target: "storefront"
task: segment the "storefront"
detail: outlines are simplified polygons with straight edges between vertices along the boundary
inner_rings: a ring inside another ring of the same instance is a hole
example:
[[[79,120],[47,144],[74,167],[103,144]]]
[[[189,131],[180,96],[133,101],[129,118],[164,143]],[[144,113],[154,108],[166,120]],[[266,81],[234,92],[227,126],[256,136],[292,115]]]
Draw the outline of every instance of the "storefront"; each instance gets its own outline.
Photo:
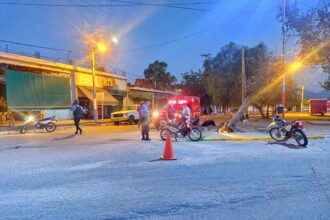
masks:
[[[90,69],[81,67],[23,56],[0,52],[0,89],[1,113],[12,112],[18,115],[22,115],[28,112],[37,112],[42,113],[44,117],[56,115],[59,119],[68,119],[73,116],[70,110],[73,100],[78,99],[89,109],[89,114],[92,115],[93,86],[93,75]],[[99,118],[108,118],[111,112],[122,107],[124,101],[127,96],[127,81],[126,77],[106,72],[96,71],[95,79],[96,85],[96,97],[97,101]]]
[[[95,85],[98,114],[98,118],[110,118],[111,112],[121,109],[123,105],[124,97],[126,97],[127,91],[126,78],[117,76],[117,77],[110,76],[106,73],[98,72],[95,79]],[[93,116],[93,80],[92,75],[83,73],[76,73],[74,81],[76,86],[76,96],[79,100],[82,105],[88,110],[87,116],[85,117],[92,118]]]

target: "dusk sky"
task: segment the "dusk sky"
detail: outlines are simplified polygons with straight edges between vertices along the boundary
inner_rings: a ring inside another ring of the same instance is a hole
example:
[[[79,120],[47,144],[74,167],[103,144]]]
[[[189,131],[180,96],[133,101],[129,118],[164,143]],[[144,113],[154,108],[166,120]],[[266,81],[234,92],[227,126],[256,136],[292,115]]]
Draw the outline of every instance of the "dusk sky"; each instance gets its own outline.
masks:
[[[165,61],[168,65],[168,70],[180,80],[182,72],[201,69],[203,61],[201,54],[210,53],[215,56],[221,47],[231,41],[248,46],[253,46],[260,42],[264,42],[274,54],[281,55],[281,25],[276,18],[281,0],[220,0],[216,1],[170,0],[165,1],[153,0],[142,0],[129,2],[150,3],[155,4],[202,3],[198,4],[180,5],[184,7],[204,9],[206,11],[173,8],[145,5],[128,6],[125,2],[108,0],[98,1],[34,1],[1,1],[8,3],[72,4],[112,4],[118,6],[106,7],[51,7],[19,5],[0,5],[0,40],[12,41],[16,42],[75,51],[79,52],[87,49],[83,39],[85,35],[101,29],[109,39],[116,37],[119,43],[111,46],[110,52],[105,56],[98,56],[100,63],[111,71],[125,71],[131,83],[135,78],[143,76],[144,69],[155,60]],[[11,52],[33,54],[35,50],[41,52],[41,55],[53,58],[61,58],[65,60],[68,55],[64,52],[58,52],[0,42],[0,49],[4,51],[7,44]],[[82,55],[75,52],[69,56],[77,60],[77,65],[88,65]],[[290,46],[289,51],[299,51],[296,47]]]

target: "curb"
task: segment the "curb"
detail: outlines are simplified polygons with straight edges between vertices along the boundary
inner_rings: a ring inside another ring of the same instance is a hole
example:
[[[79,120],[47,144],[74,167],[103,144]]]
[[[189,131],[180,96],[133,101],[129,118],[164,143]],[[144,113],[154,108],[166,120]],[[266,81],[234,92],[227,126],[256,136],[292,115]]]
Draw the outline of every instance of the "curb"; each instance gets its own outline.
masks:
[[[213,138],[205,139],[204,137],[202,141],[250,141],[267,140],[272,140],[272,138],[270,137],[236,137],[232,138]],[[307,136],[308,139],[323,139],[330,138],[330,135],[324,135],[320,136]]]

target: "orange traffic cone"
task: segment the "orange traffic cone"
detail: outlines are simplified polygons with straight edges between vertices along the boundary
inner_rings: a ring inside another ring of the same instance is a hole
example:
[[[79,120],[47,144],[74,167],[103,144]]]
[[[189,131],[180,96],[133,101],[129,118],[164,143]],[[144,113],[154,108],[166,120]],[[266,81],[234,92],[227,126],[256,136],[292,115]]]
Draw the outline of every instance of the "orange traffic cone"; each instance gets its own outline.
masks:
[[[160,159],[163,160],[176,160],[172,147],[172,144],[170,134],[168,131],[167,134],[165,146],[164,152]]]

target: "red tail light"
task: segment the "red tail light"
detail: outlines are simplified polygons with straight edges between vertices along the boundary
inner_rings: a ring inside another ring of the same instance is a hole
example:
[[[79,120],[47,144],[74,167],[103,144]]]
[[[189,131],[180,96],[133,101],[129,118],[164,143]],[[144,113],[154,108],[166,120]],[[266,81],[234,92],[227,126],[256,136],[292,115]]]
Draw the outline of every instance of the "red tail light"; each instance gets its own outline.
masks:
[[[295,124],[296,126],[303,127],[304,126],[304,122],[302,121],[296,121]]]

